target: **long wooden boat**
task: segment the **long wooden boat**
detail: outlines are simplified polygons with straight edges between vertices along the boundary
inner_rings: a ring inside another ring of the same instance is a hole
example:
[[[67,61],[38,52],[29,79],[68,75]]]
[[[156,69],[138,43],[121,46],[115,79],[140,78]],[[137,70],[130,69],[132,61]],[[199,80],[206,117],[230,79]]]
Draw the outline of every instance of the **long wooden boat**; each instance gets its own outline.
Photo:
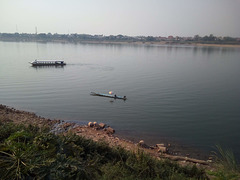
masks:
[[[99,93],[91,92],[90,94],[94,96],[99,96],[104,97],[117,99],[121,99],[126,100],[127,99],[126,96],[118,96],[115,94],[116,95],[107,94]]]
[[[33,65],[31,66],[63,66],[67,64],[63,61],[61,60],[36,60],[29,63]]]

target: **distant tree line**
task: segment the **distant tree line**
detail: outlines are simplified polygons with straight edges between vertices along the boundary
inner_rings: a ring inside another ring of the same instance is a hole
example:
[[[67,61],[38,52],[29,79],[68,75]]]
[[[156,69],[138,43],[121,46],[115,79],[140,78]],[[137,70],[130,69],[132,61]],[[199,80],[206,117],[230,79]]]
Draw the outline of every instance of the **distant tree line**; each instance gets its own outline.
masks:
[[[181,37],[177,36],[175,37],[171,36],[165,37],[156,36],[158,37],[150,36],[129,36],[118,34],[120,35],[111,35],[107,36],[101,35],[77,34],[78,33],[72,34],[60,34],[54,33],[56,34],[48,33],[31,34],[25,33],[0,33],[0,41],[18,41],[29,42],[33,41],[42,42],[71,42],[76,43],[86,41],[97,41],[102,42],[100,41],[115,42],[159,42],[164,41],[172,43],[193,43],[226,44],[240,44],[240,38],[228,37],[230,36],[223,37],[219,37],[212,35],[214,34],[207,35],[202,37],[198,35],[196,35],[193,37]]]
[[[198,35],[196,35],[193,37],[193,41],[207,42],[222,43],[227,43],[231,42],[232,43],[238,43],[240,42],[240,38],[235,38],[227,36],[225,37],[217,37],[212,34],[208,35],[210,36],[205,35],[207,36],[202,37]]]

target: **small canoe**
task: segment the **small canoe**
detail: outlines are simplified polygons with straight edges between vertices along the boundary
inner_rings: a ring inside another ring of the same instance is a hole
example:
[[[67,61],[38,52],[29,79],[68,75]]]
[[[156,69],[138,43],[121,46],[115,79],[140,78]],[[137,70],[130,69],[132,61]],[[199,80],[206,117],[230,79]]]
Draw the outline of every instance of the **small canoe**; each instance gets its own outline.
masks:
[[[94,96],[109,97],[107,98],[121,99],[126,100],[127,99],[126,96],[119,96],[115,95],[105,94],[92,92],[90,94]]]
[[[48,60],[44,61],[40,60],[42,61],[38,60],[36,60],[32,62],[29,63],[33,65],[31,66],[63,66],[67,64],[63,61],[61,60],[54,60],[50,61]]]

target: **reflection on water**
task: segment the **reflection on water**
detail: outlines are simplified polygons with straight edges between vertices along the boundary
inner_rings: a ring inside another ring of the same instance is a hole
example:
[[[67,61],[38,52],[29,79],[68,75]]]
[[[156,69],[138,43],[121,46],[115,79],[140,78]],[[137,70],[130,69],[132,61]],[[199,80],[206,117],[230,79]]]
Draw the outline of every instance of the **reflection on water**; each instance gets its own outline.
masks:
[[[63,69],[65,65],[46,65],[42,66],[31,66],[32,68],[39,69],[45,69],[58,68]]]

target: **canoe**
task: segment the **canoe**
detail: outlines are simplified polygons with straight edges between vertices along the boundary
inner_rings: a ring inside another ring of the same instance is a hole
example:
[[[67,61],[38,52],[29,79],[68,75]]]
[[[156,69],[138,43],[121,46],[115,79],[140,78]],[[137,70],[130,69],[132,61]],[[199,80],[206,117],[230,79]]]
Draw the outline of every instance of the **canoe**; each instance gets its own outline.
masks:
[[[48,60],[44,61],[40,60],[42,61],[38,60],[36,60],[32,62],[29,63],[33,65],[31,66],[63,66],[67,64],[63,61],[61,60],[54,60],[50,61]]]
[[[99,93],[91,92],[90,94],[94,96],[99,96],[104,97],[117,99],[121,99],[126,100],[127,99],[126,96],[120,96],[107,94]]]

